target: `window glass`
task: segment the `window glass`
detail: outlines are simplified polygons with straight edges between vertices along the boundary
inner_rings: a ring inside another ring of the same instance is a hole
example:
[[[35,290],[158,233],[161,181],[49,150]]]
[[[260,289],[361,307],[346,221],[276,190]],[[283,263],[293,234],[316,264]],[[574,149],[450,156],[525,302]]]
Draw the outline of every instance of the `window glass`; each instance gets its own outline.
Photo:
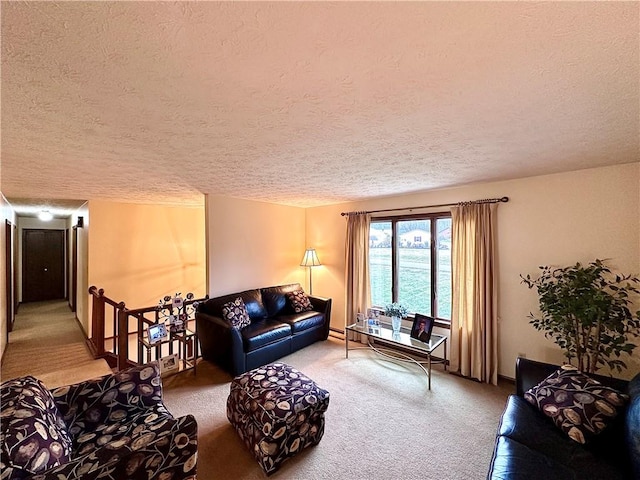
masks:
[[[418,312],[429,315],[431,311],[431,265],[430,234],[431,224],[429,220],[408,220],[397,222],[398,250],[399,255],[398,272],[398,301],[411,312]]]
[[[407,308],[410,313],[420,313],[447,320],[451,319],[452,286],[451,279],[451,218],[438,214],[415,218],[400,217],[389,220],[372,221],[370,229],[370,256],[369,261],[372,303],[374,307],[383,307],[392,302],[399,302]],[[436,270],[432,272],[432,264]],[[393,291],[395,283],[397,291]],[[394,259],[394,246],[396,250]]]
[[[383,307],[392,301],[392,255],[391,257],[392,226],[391,222],[372,222],[370,228],[370,242],[369,259],[371,291],[372,306]]]
[[[451,320],[452,291],[451,270],[451,218],[440,218],[436,220],[437,242],[437,268],[436,272],[437,284],[437,309],[436,313],[437,317]]]

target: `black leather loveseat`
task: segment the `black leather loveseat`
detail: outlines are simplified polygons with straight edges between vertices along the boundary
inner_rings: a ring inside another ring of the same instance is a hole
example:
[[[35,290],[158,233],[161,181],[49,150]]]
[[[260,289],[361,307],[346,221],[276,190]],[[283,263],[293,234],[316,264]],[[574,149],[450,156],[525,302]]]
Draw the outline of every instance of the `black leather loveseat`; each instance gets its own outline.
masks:
[[[559,368],[555,365],[518,358],[516,365],[516,395],[510,396],[500,422],[488,479],[497,480],[581,479],[590,480],[640,479],[640,373],[631,382],[598,375],[590,375],[604,385],[630,395],[630,400],[626,408],[606,429],[585,445],[580,444],[570,438],[554,424],[552,420],[526,401],[524,397],[525,392],[539,383]]]
[[[196,315],[197,329],[203,358],[217,364],[234,376],[271,362],[320,340],[326,340],[329,333],[332,299],[309,296],[313,309],[296,314],[286,294],[302,288],[298,283],[244,291],[210,299],[198,305]],[[235,328],[223,318],[222,309],[224,304],[234,301],[239,296],[244,302],[251,324],[240,329]]]

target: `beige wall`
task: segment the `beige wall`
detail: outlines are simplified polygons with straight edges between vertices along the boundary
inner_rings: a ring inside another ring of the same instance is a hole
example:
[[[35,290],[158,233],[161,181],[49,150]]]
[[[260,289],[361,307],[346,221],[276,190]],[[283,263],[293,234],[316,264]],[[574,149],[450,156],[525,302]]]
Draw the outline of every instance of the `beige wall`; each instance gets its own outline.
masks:
[[[106,296],[116,301],[124,301],[127,307],[133,309],[156,305],[164,295],[192,292],[198,298],[205,295],[205,230],[204,207],[183,207],[148,205],[98,201],[89,201],[83,232],[87,237],[88,264],[86,285],[104,289]],[[86,297],[86,288],[78,298]]]
[[[90,300],[88,292],[88,247],[89,227],[90,223],[89,214],[88,203],[84,203],[77,211],[72,214],[70,222],[71,225],[77,225],[78,217],[82,215],[84,223],[83,228],[77,228],[77,251],[78,263],[77,267],[76,306],[76,316],[85,332],[87,337],[91,338],[91,323],[89,319],[90,312],[89,305]],[[71,256],[74,251],[70,248]],[[73,230],[71,230],[70,238],[73,234]]]
[[[513,378],[515,357],[522,352],[529,358],[558,363],[564,359],[558,347],[528,324],[527,313],[537,310],[537,295],[520,283],[519,274],[536,274],[539,264],[568,265],[577,262],[588,262],[596,258],[609,259],[609,265],[621,272],[640,275],[640,163],[624,165],[448,189],[361,202],[308,209],[306,217],[307,242],[315,245],[324,264],[323,271],[314,270],[314,291],[333,298],[332,327],[343,328],[345,322],[344,249],[346,222],[340,211],[367,210],[446,203],[492,197],[509,196],[511,201],[498,207],[499,295],[499,373]],[[625,359],[630,367],[624,375],[628,377],[640,371],[640,355],[636,354],[635,359]]]
[[[305,286],[304,268],[299,266],[305,250],[305,209],[211,195],[206,198],[209,257],[208,261],[209,281],[208,293],[212,297],[253,288],[290,283],[299,282]],[[314,269],[314,294],[319,290],[315,288],[316,270],[321,267]]]
[[[4,354],[6,346],[7,334],[7,308],[6,297],[7,293],[6,276],[7,265],[5,252],[6,246],[6,221],[9,220],[14,226],[16,223],[15,214],[3,194],[0,191],[0,355]],[[14,272],[16,270],[14,265]]]

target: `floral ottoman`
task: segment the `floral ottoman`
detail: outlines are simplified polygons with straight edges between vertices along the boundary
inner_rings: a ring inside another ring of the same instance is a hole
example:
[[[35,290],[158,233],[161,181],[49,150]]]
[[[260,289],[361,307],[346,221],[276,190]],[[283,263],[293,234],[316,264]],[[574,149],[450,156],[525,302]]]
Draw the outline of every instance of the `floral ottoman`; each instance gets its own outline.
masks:
[[[324,415],[329,403],[329,392],[317,386],[314,381],[290,366],[282,363],[273,363],[247,372],[237,377],[232,381],[227,402],[227,417],[267,475],[274,473],[285,460],[293,456],[305,448],[319,443],[324,433]]]

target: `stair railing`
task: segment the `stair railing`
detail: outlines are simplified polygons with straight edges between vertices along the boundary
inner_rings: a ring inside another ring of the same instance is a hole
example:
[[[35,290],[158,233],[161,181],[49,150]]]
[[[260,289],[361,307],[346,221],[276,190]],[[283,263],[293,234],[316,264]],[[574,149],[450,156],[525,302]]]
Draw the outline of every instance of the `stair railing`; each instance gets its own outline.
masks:
[[[104,358],[112,368],[120,370],[145,362],[145,357],[141,340],[150,325],[171,321],[171,317],[179,318],[186,326],[190,322],[195,322],[193,314],[198,303],[208,300],[208,295],[203,298],[197,299],[190,295],[178,305],[173,302],[173,298],[167,297],[157,305],[133,310],[127,308],[124,302],[117,302],[105,296],[104,290],[91,286],[88,291],[93,296],[92,323],[92,335],[89,343],[95,358]],[[153,360],[159,359],[163,352],[161,348],[154,348]],[[194,353],[196,360],[198,355],[198,345],[196,340]],[[111,327],[110,333],[105,327]]]
[[[125,302],[117,302],[104,295],[104,290],[91,286],[88,293],[92,296],[91,333],[91,337],[88,343],[93,354],[94,358],[104,358],[112,369],[117,366],[117,337],[119,318],[119,312],[125,310]],[[107,321],[107,314],[110,319],[110,332],[106,333]]]

